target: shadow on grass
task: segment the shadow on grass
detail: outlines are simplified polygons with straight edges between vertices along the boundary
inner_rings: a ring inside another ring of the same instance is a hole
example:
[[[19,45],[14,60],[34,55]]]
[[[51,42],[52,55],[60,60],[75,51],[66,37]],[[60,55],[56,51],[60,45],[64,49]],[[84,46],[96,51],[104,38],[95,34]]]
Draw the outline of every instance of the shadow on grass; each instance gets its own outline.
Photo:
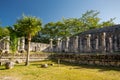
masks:
[[[72,63],[64,61],[60,61],[60,64],[63,64],[68,66],[72,66],[75,68],[72,69],[80,69],[84,68],[91,69],[98,69],[100,71],[98,72],[109,71],[113,70],[116,71],[120,71],[120,67],[107,66],[93,65],[82,64]],[[53,59],[51,60],[56,63],[57,65],[58,63],[58,61]],[[77,66],[78,67],[75,67],[73,66]]]
[[[2,68],[0,68],[0,70],[6,70],[8,69]]]

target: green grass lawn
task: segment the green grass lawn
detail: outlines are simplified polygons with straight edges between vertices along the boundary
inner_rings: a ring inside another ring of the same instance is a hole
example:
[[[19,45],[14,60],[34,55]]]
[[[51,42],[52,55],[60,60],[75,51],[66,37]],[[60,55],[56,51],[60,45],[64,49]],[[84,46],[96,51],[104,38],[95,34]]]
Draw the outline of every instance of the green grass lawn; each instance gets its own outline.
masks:
[[[20,64],[14,65],[16,66],[12,69],[8,70],[3,67],[5,66],[0,66],[0,80],[120,80],[120,68],[113,68],[103,67],[99,67],[83,65],[80,66],[72,64],[64,63],[66,64],[60,64],[60,66],[54,62],[50,61],[41,61],[39,62],[32,62],[31,61],[30,66],[24,66],[24,64]],[[45,63],[52,63],[56,64],[54,66],[50,66],[47,68],[42,68],[41,69],[40,64],[44,64]]]

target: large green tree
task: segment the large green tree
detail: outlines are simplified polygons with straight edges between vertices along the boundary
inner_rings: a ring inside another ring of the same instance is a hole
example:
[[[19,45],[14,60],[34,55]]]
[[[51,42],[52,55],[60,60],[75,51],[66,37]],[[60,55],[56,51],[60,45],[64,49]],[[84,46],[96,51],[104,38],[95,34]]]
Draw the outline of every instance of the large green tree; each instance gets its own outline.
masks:
[[[0,39],[9,35],[9,29],[8,31],[7,27],[0,27]]]
[[[45,41],[45,39],[47,43],[51,37],[52,38],[55,39],[59,37],[60,38],[64,38],[72,36],[80,33],[91,29],[100,28],[108,26],[110,26],[114,25],[114,22],[113,22],[115,18],[111,18],[110,20],[106,21],[100,21],[102,20],[99,16],[98,17],[99,13],[98,11],[90,10],[91,11],[87,11],[83,14],[82,14],[80,18],[64,18],[60,21],[56,22],[50,22],[46,24],[45,25],[42,29],[42,30],[38,36],[36,36],[34,40],[40,41],[41,42],[45,42]],[[43,38],[44,40],[42,40]],[[42,38],[39,38],[40,37]]]
[[[13,55],[17,52],[18,44],[18,39],[19,35],[17,31],[12,27],[10,27],[10,26],[6,28],[9,30],[10,34],[9,33],[10,39],[10,48],[13,54]]]
[[[36,35],[36,32],[37,34],[39,30],[40,32],[42,23],[41,20],[39,18],[31,16],[22,16],[21,18],[17,20],[16,24],[14,26],[15,30],[26,37],[28,42],[27,54],[25,66],[26,64],[26,66],[29,65],[29,61],[30,47],[31,38]]]

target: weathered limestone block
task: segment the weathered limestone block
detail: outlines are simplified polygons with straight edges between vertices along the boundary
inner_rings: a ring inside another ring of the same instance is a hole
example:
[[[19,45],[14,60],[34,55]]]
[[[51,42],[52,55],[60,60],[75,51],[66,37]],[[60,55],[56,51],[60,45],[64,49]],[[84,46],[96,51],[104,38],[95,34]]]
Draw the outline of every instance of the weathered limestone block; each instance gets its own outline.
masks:
[[[48,66],[48,64],[42,64],[41,67],[43,68],[47,68]]]
[[[11,61],[5,63],[5,68],[8,69],[12,69],[13,68],[15,63]]]

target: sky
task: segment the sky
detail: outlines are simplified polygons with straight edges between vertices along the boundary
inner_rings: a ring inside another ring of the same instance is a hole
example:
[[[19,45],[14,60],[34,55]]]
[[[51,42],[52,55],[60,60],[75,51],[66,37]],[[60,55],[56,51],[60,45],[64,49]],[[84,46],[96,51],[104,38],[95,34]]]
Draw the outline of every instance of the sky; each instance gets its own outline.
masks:
[[[12,26],[22,15],[23,14],[30,16],[35,16],[41,19],[43,24],[45,24],[49,22],[55,22],[61,20],[62,20],[63,16],[65,18],[80,18],[82,14],[86,12],[88,10],[96,10],[100,12],[99,17],[103,20],[101,21],[106,21],[112,18],[116,17],[117,18],[113,21],[117,24],[119,24],[120,22],[120,0],[0,0],[0,25],[3,26]]]

